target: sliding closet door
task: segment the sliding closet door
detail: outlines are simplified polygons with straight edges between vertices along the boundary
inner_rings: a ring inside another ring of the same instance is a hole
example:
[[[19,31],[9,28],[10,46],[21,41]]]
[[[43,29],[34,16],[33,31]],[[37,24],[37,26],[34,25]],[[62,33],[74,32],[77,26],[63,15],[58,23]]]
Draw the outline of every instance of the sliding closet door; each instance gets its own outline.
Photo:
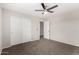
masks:
[[[22,21],[22,28],[23,32],[22,30],[23,34],[23,42],[27,42],[32,40],[31,37],[31,20],[26,18],[23,18]]]
[[[11,45],[13,45],[18,44],[22,42],[22,21],[20,17],[18,17],[12,16],[10,20],[11,22],[10,21],[11,27],[10,25],[11,37]]]
[[[11,45],[14,45],[26,42],[31,41],[32,41],[31,36],[31,20],[27,18],[23,17],[20,17],[16,16],[18,17],[13,16],[13,18],[12,16],[10,22],[11,20],[10,24],[11,22],[11,28],[10,26],[11,30],[10,28],[11,32]]]

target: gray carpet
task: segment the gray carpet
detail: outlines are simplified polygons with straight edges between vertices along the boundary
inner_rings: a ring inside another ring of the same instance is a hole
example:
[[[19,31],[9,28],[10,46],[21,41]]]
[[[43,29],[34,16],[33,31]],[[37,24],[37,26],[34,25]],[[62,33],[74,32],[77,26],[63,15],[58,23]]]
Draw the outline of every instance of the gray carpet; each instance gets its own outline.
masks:
[[[62,43],[51,40],[43,39],[39,40],[29,42],[16,45],[5,49],[3,49],[1,54],[4,55],[74,55],[79,54],[79,47],[74,46]]]

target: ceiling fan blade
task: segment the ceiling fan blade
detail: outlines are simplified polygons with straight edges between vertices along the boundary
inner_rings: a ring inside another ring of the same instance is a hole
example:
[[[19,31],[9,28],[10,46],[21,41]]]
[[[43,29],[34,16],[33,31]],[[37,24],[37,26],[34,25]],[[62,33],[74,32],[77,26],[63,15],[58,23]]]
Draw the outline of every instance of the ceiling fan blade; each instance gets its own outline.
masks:
[[[41,3],[41,4],[44,10],[45,9],[47,8],[45,6],[44,3]]]
[[[53,11],[49,11],[47,12],[53,13]]]
[[[34,10],[37,11],[45,11],[43,10]]]
[[[52,7],[47,9],[48,10],[50,10],[54,8],[58,7],[58,5],[56,5]]]

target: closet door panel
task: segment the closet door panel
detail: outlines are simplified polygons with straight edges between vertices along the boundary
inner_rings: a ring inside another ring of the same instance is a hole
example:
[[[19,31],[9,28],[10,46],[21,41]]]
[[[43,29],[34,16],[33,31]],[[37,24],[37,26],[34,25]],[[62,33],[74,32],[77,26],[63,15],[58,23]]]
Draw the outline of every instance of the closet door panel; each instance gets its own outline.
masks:
[[[11,45],[13,45],[17,44],[22,43],[22,21],[20,17],[17,17],[13,16],[13,18],[12,16],[10,20],[11,28],[10,26],[11,36]]]
[[[23,18],[22,21],[23,21],[22,25],[23,23],[22,28],[23,32],[22,30],[23,33],[23,42],[27,42],[32,40],[31,37],[31,20],[26,18]]]

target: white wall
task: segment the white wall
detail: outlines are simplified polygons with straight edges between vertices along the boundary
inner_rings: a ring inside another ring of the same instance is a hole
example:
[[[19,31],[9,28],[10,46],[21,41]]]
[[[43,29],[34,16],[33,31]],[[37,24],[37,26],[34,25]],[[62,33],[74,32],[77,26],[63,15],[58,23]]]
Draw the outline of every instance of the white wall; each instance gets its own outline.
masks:
[[[5,48],[10,46],[10,18],[9,14],[11,14],[6,10],[2,9],[2,48]]]
[[[0,7],[0,53],[1,55],[2,45],[2,11]]]
[[[31,15],[27,15],[13,11],[8,10],[4,9],[2,10],[3,12],[2,11],[3,15],[1,16],[3,16],[2,25],[2,30],[3,28],[2,35],[2,39],[3,37],[2,44],[2,48],[6,48],[11,46],[11,32],[10,34],[11,30],[10,25],[10,20],[12,16],[17,17],[23,18],[21,19],[25,21],[23,21],[24,27],[22,24],[22,26],[24,30],[23,29],[24,32],[23,31],[23,36],[26,35],[29,35],[24,33],[27,33],[25,31],[25,30],[27,27],[26,28],[27,23],[26,25],[27,21],[31,20],[32,23],[31,24],[32,28],[31,26],[31,34],[28,34],[32,36],[31,39],[32,40],[29,40],[29,36],[28,36],[28,40],[25,40],[27,37],[24,37],[22,40],[24,39],[24,41],[21,43],[35,40],[38,40],[39,38],[39,25],[40,23],[39,18],[34,17]],[[29,29],[26,30],[29,31]],[[28,24],[30,24],[29,22]],[[29,27],[29,26],[28,25],[28,27]],[[35,34],[37,35],[34,35]]]
[[[54,40],[65,43],[77,46],[79,46],[79,9],[75,10],[62,13],[58,15],[59,14],[53,14],[51,18],[49,19],[50,21],[50,39]]]

